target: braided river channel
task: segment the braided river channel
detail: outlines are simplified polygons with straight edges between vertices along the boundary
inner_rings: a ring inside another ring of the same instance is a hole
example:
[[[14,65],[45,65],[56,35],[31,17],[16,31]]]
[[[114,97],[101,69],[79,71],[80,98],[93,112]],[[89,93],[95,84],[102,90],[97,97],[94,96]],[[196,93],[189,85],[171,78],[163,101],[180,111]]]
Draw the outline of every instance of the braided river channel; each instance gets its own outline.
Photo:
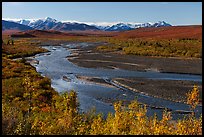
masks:
[[[186,115],[186,113],[176,113],[179,112],[189,112],[190,108],[187,104],[175,102],[163,99],[145,95],[141,93],[135,92],[125,88],[112,81],[112,78],[138,77],[150,79],[171,80],[178,80],[197,81],[202,82],[202,76],[198,75],[181,74],[169,73],[163,73],[152,71],[140,72],[142,71],[133,71],[118,69],[87,68],[80,67],[70,62],[67,58],[72,54],[72,50],[79,47],[89,46],[90,43],[81,42],[83,43],[60,44],[62,46],[57,46],[47,45],[42,47],[50,51],[46,53],[37,54],[36,56],[26,58],[29,60],[34,60],[39,63],[31,63],[42,76],[48,76],[51,80],[51,86],[58,92],[68,91],[72,90],[76,91],[78,96],[78,100],[80,104],[80,111],[83,112],[89,111],[91,109],[95,107],[96,113],[103,113],[104,117],[110,112],[114,113],[114,109],[113,104],[105,100],[116,100],[114,99],[122,100],[126,100],[130,101],[136,98],[140,102],[147,105],[147,116],[153,116],[155,112],[160,120],[162,116],[162,112],[164,111],[164,108],[172,112],[172,118],[177,119],[182,117]],[[77,76],[98,77],[102,79],[106,82],[113,86],[108,86],[95,83],[90,83],[77,78]],[[200,116],[202,113],[202,106],[197,106],[196,110],[196,116]]]

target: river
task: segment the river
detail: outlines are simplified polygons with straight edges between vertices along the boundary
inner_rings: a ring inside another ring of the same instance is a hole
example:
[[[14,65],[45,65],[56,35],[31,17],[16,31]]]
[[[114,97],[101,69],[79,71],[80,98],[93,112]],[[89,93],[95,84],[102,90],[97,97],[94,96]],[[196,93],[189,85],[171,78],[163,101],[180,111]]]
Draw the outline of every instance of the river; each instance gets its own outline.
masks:
[[[162,99],[149,96],[131,91],[120,86],[110,80],[113,78],[126,77],[138,77],[154,79],[173,80],[181,80],[198,81],[202,81],[202,76],[196,75],[180,74],[166,73],[162,73],[151,71],[144,72],[124,70],[118,69],[104,69],[86,68],[77,66],[69,61],[68,61],[67,57],[71,55],[71,49],[75,49],[77,47],[89,46],[90,43],[81,43],[63,44],[60,46],[43,46],[43,48],[48,49],[50,52],[38,54],[34,57],[29,57],[29,59],[33,59],[39,61],[39,63],[32,64],[41,75],[49,77],[51,80],[51,85],[56,91],[60,92],[73,90],[77,92],[80,105],[80,111],[83,112],[89,111],[92,107],[96,109],[96,113],[102,112],[106,116],[110,112],[114,112],[112,104],[103,100],[113,100],[134,100],[137,96],[137,100],[142,103],[152,106],[156,106],[162,109],[155,109],[147,106],[147,115],[152,116],[155,112],[158,116],[160,119],[162,116],[163,108],[167,108],[172,111],[172,118],[175,119],[183,117],[184,114],[177,113],[173,113],[179,110],[185,111],[189,111],[189,106],[183,103],[178,103]],[[75,76],[90,76],[99,77],[105,80],[113,85],[115,84],[115,87],[110,87],[102,85],[90,83],[79,79]],[[202,112],[202,107],[198,106],[196,109],[196,115],[199,116]],[[62,79],[65,75],[69,80]]]

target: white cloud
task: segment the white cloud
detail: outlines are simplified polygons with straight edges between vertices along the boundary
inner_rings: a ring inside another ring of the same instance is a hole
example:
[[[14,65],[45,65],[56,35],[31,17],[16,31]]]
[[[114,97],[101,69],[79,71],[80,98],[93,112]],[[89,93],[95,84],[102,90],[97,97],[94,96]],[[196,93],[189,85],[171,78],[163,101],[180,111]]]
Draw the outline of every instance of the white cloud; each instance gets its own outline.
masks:
[[[24,19],[21,18],[2,18],[2,20],[11,21],[19,21]],[[38,20],[40,18],[35,18],[37,19],[25,19],[23,20],[35,21],[33,20]]]
[[[65,21],[61,21],[64,22],[69,22],[74,23],[72,22],[80,23],[84,23],[90,25],[95,25],[106,26],[116,24],[120,22],[84,22],[73,20],[67,20]]]
[[[120,21],[116,22],[82,22],[74,20],[68,20],[64,21],[61,22],[69,22],[74,23],[72,22],[80,23],[84,23],[89,25],[93,25],[104,26],[111,26],[115,24],[121,23],[125,23],[136,24],[140,24],[142,23],[130,22],[118,22]]]
[[[17,18],[2,18],[2,20],[11,21],[18,21],[22,19]]]

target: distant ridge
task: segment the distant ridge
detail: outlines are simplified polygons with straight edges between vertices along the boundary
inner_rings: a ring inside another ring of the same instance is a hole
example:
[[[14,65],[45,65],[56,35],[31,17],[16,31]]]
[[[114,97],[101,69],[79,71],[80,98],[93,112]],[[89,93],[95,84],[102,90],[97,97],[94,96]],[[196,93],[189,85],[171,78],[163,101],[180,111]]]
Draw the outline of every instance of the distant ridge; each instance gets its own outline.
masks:
[[[33,30],[33,28],[28,26],[13,22],[2,20],[2,31],[7,30],[17,30],[22,31],[29,30]]]
[[[102,26],[94,25],[89,25],[85,23],[69,22],[64,22],[58,21],[55,19],[48,17],[44,18],[46,19],[28,20],[23,19],[18,21],[12,21],[15,22],[24,25],[26,25],[34,29],[43,30],[47,30],[66,31],[84,31],[91,30],[95,31],[99,30],[106,31],[122,31],[131,30],[144,27],[157,27],[172,26],[172,25],[164,21],[159,21],[155,23],[139,23],[141,24],[135,23],[120,23],[114,24],[111,26]],[[11,21],[13,20],[9,20]]]

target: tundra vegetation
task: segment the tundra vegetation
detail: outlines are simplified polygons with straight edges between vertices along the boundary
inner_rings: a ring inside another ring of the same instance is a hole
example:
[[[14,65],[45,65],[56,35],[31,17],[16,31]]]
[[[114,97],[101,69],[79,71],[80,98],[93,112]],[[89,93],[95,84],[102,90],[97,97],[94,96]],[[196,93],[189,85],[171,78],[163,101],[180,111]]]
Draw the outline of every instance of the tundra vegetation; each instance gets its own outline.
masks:
[[[102,45],[96,48],[100,51],[120,51],[124,54],[128,54],[144,56],[152,56],[171,57],[189,57],[202,58],[202,41],[198,39],[192,38],[169,39],[158,40],[154,39],[145,39],[147,40],[141,39],[122,39],[110,38],[106,40],[111,44],[107,45]]]
[[[14,41],[16,43],[11,46],[2,45],[2,131],[4,135],[70,135],[68,134],[75,135],[93,134],[95,135],[112,134],[116,135],[120,134],[128,135],[126,134],[145,135],[202,135],[202,116],[198,118],[195,117],[194,113],[180,120],[171,120],[171,112],[164,111],[162,120],[159,120],[156,115],[147,118],[146,114],[147,110],[145,106],[141,106],[137,100],[133,100],[130,104],[124,105],[121,101],[114,103],[115,114],[109,113],[105,119],[102,114],[97,114],[91,111],[86,113],[79,113],[79,102],[77,100],[77,95],[75,91],[69,91],[61,94],[57,92],[51,87],[51,83],[49,78],[40,76],[32,66],[23,59],[14,61],[11,58],[23,57],[46,51],[37,46],[33,46],[38,43],[32,43],[27,39],[19,39]],[[149,42],[129,40],[125,42],[126,41],[116,41],[109,38],[110,43],[115,43],[121,50],[128,54],[138,54],[137,51],[132,51],[129,49],[133,48],[130,43],[134,44],[137,49],[141,49],[146,46],[150,50],[148,47],[152,42],[153,52],[147,52],[149,53],[154,54],[158,51],[164,51],[161,55],[170,53],[175,47],[164,49],[168,46],[168,41],[164,41],[157,44],[155,41]],[[185,56],[189,55],[199,57],[200,55],[198,51],[197,44],[194,44],[195,48],[191,45],[188,46],[188,43],[200,42],[196,40],[182,40],[182,43],[187,43],[187,45],[182,45],[175,49],[178,52],[174,52],[177,56],[182,54]],[[190,104],[193,111],[199,101],[197,85],[188,94],[188,99],[187,103]],[[173,40],[169,42],[171,44],[175,43],[179,45],[181,42]],[[185,54],[180,52],[179,53],[180,48],[186,49]],[[145,51],[140,54],[146,54],[148,53]],[[99,49],[103,49],[101,46]]]

